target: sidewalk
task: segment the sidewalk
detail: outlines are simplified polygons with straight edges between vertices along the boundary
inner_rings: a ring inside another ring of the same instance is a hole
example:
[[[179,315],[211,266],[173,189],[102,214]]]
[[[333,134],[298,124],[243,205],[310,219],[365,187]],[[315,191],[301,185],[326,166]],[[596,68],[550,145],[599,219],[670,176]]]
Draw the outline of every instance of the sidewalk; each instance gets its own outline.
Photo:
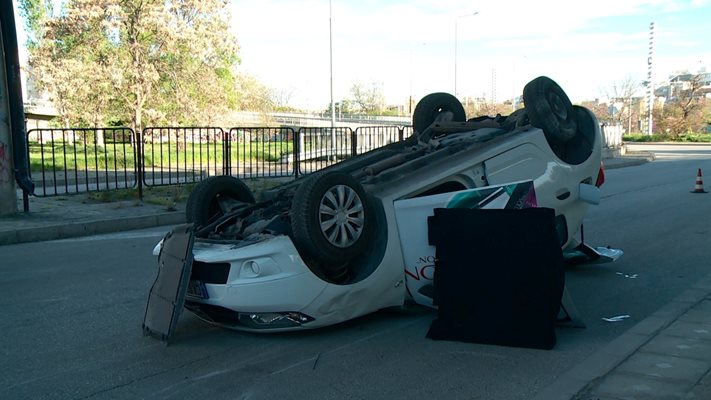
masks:
[[[87,200],[86,196],[81,194],[55,197],[29,197],[29,213],[19,212],[13,215],[0,217],[0,246],[10,244],[51,240],[139,229],[178,224],[185,222],[185,203],[177,204],[173,207],[151,204],[139,201],[95,202]],[[22,209],[22,198],[18,198],[18,208]]]
[[[630,400],[711,399],[711,273],[703,279],[669,303],[560,377],[536,396],[534,400]]]
[[[711,274],[684,293],[560,377],[536,396],[534,400],[615,400],[638,399],[650,400],[665,399],[711,399]],[[169,207],[136,201],[123,201],[107,203],[88,202],[83,195],[57,197],[30,197],[30,212],[0,217],[0,246],[18,243],[50,240],[184,223],[185,203]],[[653,155],[646,153],[628,153],[623,156],[604,159],[605,169],[612,169],[638,165],[653,160]],[[18,207],[22,209],[22,200],[18,198]]]
[[[684,294],[623,335],[623,338],[631,343],[641,342],[642,346],[603,377],[596,381],[576,398],[585,399],[711,399],[711,278],[706,278]]]

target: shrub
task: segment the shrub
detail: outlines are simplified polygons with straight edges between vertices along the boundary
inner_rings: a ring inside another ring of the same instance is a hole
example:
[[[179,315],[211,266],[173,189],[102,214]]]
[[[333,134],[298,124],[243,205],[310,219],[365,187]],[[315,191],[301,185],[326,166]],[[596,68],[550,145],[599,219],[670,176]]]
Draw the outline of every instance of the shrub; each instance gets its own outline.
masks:
[[[652,142],[673,141],[678,142],[701,143],[711,143],[711,134],[705,133],[687,133],[685,134],[681,134],[675,137],[668,135],[652,134],[654,135],[638,134],[626,134],[622,136],[622,140],[626,142]]]

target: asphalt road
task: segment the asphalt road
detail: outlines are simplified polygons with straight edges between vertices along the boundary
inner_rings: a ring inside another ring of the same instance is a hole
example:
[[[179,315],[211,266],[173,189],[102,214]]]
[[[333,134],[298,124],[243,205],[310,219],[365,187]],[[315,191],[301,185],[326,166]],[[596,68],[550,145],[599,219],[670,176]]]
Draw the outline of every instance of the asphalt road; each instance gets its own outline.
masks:
[[[405,311],[384,311],[336,326],[309,332],[262,335],[240,333],[211,327],[187,313],[180,320],[174,343],[169,347],[142,335],[141,326],[147,294],[156,272],[151,250],[165,230],[161,229],[0,247],[0,299],[2,343],[0,347],[0,399],[208,398],[213,399],[408,399],[432,398],[461,399],[528,399],[577,364],[708,274],[711,247],[708,243],[711,218],[711,194],[692,194],[697,168],[711,172],[711,147],[660,147],[657,162],[608,171],[601,205],[592,208],[585,221],[585,239],[591,244],[622,248],[626,253],[617,263],[573,268],[566,273],[567,285],[588,328],[583,329],[559,327],[557,347],[548,351],[430,340],[424,337],[435,312],[414,307]],[[601,318],[629,314],[630,318],[614,324]]]

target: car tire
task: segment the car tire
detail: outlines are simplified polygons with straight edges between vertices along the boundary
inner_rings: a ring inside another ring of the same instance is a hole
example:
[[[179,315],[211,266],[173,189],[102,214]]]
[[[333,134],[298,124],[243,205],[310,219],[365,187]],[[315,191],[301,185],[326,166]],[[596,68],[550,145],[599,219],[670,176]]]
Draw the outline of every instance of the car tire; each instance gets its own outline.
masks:
[[[344,264],[366,251],[367,247],[373,236],[374,214],[369,204],[367,196],[361,184],[349,174],[335,171],[336,172],[318,173],[307,178],[296,190],[291,210],[291,224],[294,242],[298,250],[308,258],[312,258],[321,262],[324,270],[342,270]]]
[[[564,144],[557,149],[556,154],[560,159],[571,165],[578,165],[586,161],[593,152],[596,145],[598,145],[596,139],[596,130],[597,120],[590,110],[580,106],[572,106],[576,117],[577,128],[577,132],[574,138]]]
[[[543,130],[552,148],[573,139],[577,132],[576,116],[571,102],[566,94],[558,84],[548,77],[542,76],[531,81],[524,87],[523,94],[524,101],[528,116],[532,125]]]
[[[207,185],[209,181],[213,180],[216,177],[207,177],[196,184],[190,192],[186,204],[185,215],[186,213],[186,220],[189,224],[193,222],[194,213],[195,213],[194,209],[196,202],[195,200],[197,191],[201,190],[201,187]]]
[[[453,112],[453,121],[460,122],[466,121],[466,114],[464,108],[459,100],[453,95],[446,93],[439,92],[429,94],[421,99],[416,106],[412,118],[413,128],[416,133],[421,133],[435,121],[439,115],[445,112]]]
[[[251,203],[255,203],[255,198],[248,186],[240,180],[231,176],[214,176],[206,179],[197,184],[191,192],[186,205],[186,219],[188,223],[193,223],[197,226],[203,226],[218,217],[228,212],[236,202]]]

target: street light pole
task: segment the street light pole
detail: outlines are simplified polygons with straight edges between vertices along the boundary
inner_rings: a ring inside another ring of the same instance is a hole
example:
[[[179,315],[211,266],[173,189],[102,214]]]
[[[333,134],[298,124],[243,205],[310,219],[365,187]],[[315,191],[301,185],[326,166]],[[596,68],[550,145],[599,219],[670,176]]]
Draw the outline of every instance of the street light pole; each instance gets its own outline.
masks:
[[[458,61],[457,63],[458,53],[458,20],[461,18],[474,16],[480,13],[477,10],[476,12],[469,14],[462,15],[455,17],[455,26],[454,31],[455,29],[454,42],[454,94],[458,99],[457,84],[457,67]]]
[[[331,128],[334,128],[335,124],[335,111],[333,93],[333,50],[332,27],[332,0],[329,0],[329,52],[330,74],[330,92],[331,114]]]

